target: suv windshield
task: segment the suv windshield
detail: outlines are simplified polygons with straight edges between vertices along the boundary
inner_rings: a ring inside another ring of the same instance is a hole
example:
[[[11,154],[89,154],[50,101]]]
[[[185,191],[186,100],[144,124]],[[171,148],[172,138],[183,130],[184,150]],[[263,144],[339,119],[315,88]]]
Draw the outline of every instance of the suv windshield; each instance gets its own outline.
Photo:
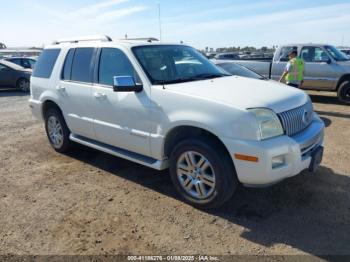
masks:
[[[333,58],[334,59],[337,61],[346,61],[350,60],[346,55],[339,50],[333,46],[325,46],[326,49]]]
[[[224,69],[227,72],[232,75],[234,75],[251,78],[263,80],[266,79],[266,78],[245,67],[235,63],[231,62],[226,62],[228,63],[218,63],[217,65]]]
[[[229,75],[227,74],[213,64],[199,52],[193,48],[187,46],[177,45],[153,45],[151,46],[141,46],[132,48],[133,51],[136,57],[147,74],[152,84],[171,84],[215,78]]]

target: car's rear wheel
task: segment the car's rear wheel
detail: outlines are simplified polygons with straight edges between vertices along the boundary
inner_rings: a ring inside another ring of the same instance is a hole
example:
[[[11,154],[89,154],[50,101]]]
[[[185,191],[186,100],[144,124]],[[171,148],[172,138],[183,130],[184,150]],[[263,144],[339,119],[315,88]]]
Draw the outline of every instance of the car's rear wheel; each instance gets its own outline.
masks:
[[[29,92],[30,88],[30,83],[27,79],[23,78],[22,78],[18,80],[16,84],[16,88],[21,90],[23,92]]]
[[[176,189],[184,199],[188,203],[199,208],[209,209],[212,208],[217,208],[224,204],[233,194],[237,188],[238,182],[234,167],[232,161],[222,146],[209,139],[189,139],[183,141],[176,146],[171,155],[170,164],[170,172],[173,183]]]
[[[350,80],[346,80],[339,86],[338,93],[338,97],[339,101],[350,105]]]
[[[70,132],[60,111],[56,108],[49,108],[46,113],[45,116],[45,127],[47,135],[47,136],[52,147],[57,151],[62,153],[68,151],[70,148],[72,143],[69,138]]]

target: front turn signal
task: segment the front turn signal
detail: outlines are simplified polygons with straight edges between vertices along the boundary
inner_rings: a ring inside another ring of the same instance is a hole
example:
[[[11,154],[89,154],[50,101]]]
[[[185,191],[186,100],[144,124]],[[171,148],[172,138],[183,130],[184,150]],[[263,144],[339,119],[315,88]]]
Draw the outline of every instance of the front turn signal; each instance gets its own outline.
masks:
[[[258,162],[258,157],[246,155],[240,154],[234,154],[234,157],[239,160],[247,161],[252,162]]]

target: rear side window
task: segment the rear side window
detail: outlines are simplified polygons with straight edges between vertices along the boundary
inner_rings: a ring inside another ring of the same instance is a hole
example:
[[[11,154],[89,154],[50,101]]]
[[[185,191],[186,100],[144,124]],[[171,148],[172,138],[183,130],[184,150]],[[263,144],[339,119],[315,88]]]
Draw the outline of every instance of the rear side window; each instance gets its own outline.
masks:
[[[81,82],[92,83],[93,79],[93,74],[92,61],[94,53],[95,48],[76,48],[73,60],[71,74],[71,80],[74,81]]]
[[[72,65],[75,49],[70,49],[66,57],[63,70],[62,71],[62,80],[70,80],[71,78]]]
[[[50,78],[52,73],[52,71],[57,59],[60,52],[60,49],[45,49],[41,54],[36,64],[35,68],[33,72],[33,77],[44,78]]]
[[[288,54],[292,51],[298,51],[298,50],[297,46],[286,46],[281,48],[280,53],[278,57],[278,60],[282,62],[286,62],[289,61]]]

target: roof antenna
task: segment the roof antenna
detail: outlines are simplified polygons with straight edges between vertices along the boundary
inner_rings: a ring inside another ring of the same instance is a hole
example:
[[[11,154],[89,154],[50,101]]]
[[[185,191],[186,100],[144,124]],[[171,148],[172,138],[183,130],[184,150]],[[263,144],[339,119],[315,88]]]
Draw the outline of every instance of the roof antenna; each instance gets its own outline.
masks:
[[[162,30],[161,15],[161,6],[160,1],[157,2],[158,8],[158,18],[159,34],[159,38],[161,42],[162,40]]]

